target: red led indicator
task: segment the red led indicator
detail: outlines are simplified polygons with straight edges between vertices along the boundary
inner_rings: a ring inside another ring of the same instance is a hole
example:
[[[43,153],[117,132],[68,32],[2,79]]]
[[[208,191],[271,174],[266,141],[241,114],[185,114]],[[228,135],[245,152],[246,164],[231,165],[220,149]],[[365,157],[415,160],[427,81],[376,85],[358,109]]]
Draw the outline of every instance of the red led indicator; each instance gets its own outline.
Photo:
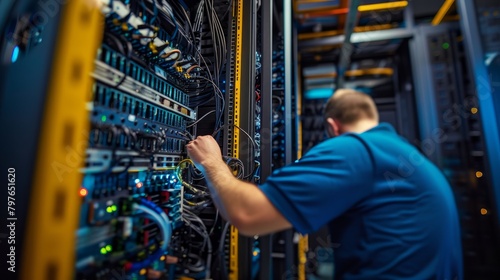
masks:
[[[81,188],[79,193],[81,197],[85,197],[88,193],[87,189],[83,188]]]

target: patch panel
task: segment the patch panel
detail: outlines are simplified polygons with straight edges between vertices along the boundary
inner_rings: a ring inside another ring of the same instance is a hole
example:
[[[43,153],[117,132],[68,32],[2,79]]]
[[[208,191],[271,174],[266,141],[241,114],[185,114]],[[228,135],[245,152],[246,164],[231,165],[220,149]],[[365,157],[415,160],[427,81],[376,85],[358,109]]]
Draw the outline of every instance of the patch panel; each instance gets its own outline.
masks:
[[[155,127],[156,123],[165,125],[179,129],[185,129],[186,125],[183,116],[149,103],[98,83],[94,87],[95,92],[92,117],[97,117],[96,122],[109,122],[114,121],[118,124],[123,125],[137,126],[139,121],[143,121],[142,126],[147,126],[143,123],[151,122],[151,127]],[[108,109],[108,115],[99,113]]]
[[[170,111],[175,112],[191,119],[195,119],[195,112],[189,108],[164,95],[153,89],[129,77],[125,74],[108,66],[108,65],[99,61],[96,61],[96,69],[92,75],[96,80],[125,92],[133,96],[150,102],[160,107]]]
[[[85,166],[82,170],[82,172],[89,173],[105,173],[131,171],[139,171],[147,169],[159,169],[172,168],[182,158],[177,154],[152,154],[147,158],[143,157],[142,158],[138,152],[126,151],[115,151],[114,158],[112,151],[99,149],[88,149],[86,152],[86,157]],[[179,148],[182,144],[177,144]]]
[[[113,50],[109,46],[103,45],[98,50],[96,59],[121,72],[133,79],[140,82],[149,87],[163,94],[169,98],[183,105],[188,106],[189,102],[189,96],[176,87],[170,84],[166,79],[165,75],[158,71],[155,73],[146,69],[130,59]]]

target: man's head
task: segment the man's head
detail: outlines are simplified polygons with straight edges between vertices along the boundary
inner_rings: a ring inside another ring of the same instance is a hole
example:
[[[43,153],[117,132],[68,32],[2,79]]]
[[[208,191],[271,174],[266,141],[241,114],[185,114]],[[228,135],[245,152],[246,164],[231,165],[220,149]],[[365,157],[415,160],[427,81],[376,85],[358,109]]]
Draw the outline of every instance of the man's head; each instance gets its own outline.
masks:
[[[338,89],[329,99],[326,105],[324,114],[326,127],[329,137],[334,137],[346,132],[355,132],[360,133],[378,125],[379,118],[376,106],[373,100],[369,95],[349,89]]]

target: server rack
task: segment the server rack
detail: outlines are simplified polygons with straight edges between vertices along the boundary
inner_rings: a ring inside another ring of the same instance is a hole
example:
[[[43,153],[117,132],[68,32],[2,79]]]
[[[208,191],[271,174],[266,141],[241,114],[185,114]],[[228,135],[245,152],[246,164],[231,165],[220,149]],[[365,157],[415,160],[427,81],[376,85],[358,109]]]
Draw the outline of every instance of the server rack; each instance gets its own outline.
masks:
[[[292,19],[291,2],[283,1],[256,2],[248,1],[253,3],[244,12],[252,13],[250,7],[252,5],[257,20],[253,23],[257,33],[255,40],[247,42],[254,46],[252,53],[256,55],[253,63],[258,63],[258,67],[253,66],[252,73],[258,73],[254,79],[255,83],[248,88],[257,90],[259,101],[255,101],[253,93],[249,93],[248,102],[254,102],[258,110],[250,109],[247,113],[249,123],[256,122],[254,128],[259,140],[258,166],[257,183],[263,183],[273,170],[291,162],[294,158],[292,150],[296,144],[292,134],[295,128],[297,119],[293,110],[295,105],[294,90],[291,77],[294,65],[292,57]],[[244,249],[239,248],[240,256],[244,255],[248,256],[257,255],[259,259],[258,263],[253,262],[245,273],[240,274],[240,277],[256,277],[260,279],[268,279],[283,275],[288,272],[288,268],[293,266],[297,262],[293,253],[292,230],[276,235],[261,236],[254,241],[249,240]],[[278,133],[282,134],[279,143],[276,139]],[[283,100],[279,107],[276,103],[277,99]],[[282,110],[279,116],[275,114],[277,110]],[[285,239],[285,246],[279,244]],[[257,269],[258,274],[254,275]]]
[[[20,210],[19,240],[27,240],[28,247],[19,248],[18,255],[21,270],[23,279],[37,279],[35,275],[44,275],[48,279],[69,279],[73,277],[74,258],[69,257],[74,255],[73,232],[80,202],[77,193],[70,187],[60,189],[63,185],[80,186],[81,177],[77,171],[81,164],[81,158],[76,162],[71,161],[63,180],[59,180],[57,170],[52,170],[55,163],[68,163],[67,150],[83,152],[81,143],[86,143],[85,127],[86,107],[91,78],[88,74],[94,62],[95,51],[100,41],[102,28],[99,24],[102,20],[97,7],[88,6],[86,1],[73,0],[69,2],[45,22],[43,36],[33,35],[33,41],[41,39],[45,40],[44,45],[15,64],[0,68],[6,83],[2,83],[2,108],[1,123],[3,128],[10,128],[13,132],[23,136],[21,142],[11,139],[2,143],[2,157],[13,158],[12,165],[24,176],[18,180],[18,198],[23,195]],[[234,1],[231,20],[233,31],[233,48],[231,52],[234,67],[227,80],[228,92],[224,139],[225,154],[240,157],[246,166],[253,166],[255,148],[249,139],[240,135],[240,128],[253,136],[255,126],[253,116],[255,103],[254,92],[255,85],[256,1]],[[229,261],[229,279],[247,279],[252,272],[253,238],[241,238],[234,228],[230,232]],[[22,69],[30,69],[37,74],[32,83],[20,83]],[[36,1],[19,1],[15,14],[30,6],[37,12]],[[11,148],[18,143],[28,148],[22,157],[15,157],[17,150]],[[28,198],[35,199],[30,208],[30,222],[25,224],[28,214],[20,211],[28,208]],[[44,139],[38,148],[44,150],[42,155],[36,155],[39,136]],[[17,168],[25,162],[34,162],[38,163],[25,169]],[[29,107],[28,114],[8,108]],[[42,189],[31,187],[42,183],[47,186]],[[65,21],[62,30],[58,30],[58,23]],[[47,114],[51,125],[48,129],[45,118]],[[39,203],[46,203],[55,207],[42,207]],[[34,103],[24,104],[26,96]],[[39,119],[43,120],[40,132],[38,124]],[[31,229],[24,237],[25,228]],[[270,57],[271,48],[265,50]],[[74,86],[69,82],[82,82]],[[37,34],[35,25],[31,32]],[[35,171],[34,180],[29,179]],[[11,117],[20,120],[11,122]],[[266,71],[271,71],[270,63]],[[50,250],[57,246],[59,250]],[[84,46],[85,52],[79,51]],[[38,261],[31,262],[32,257]],[[2,165],[10,163],[2,161]],[[45,80],[50,80],[49,86]],[[44,105],[50,105],[48,110]]]
[[[417,26],[415,36],[411,44],[413,72],[414,74],[421,139],[415,144],[442,169],[451,184],[459,211],[463,251],[465,278],[477,278],[494,279],[498,271],[494,264],[499,262],[498,247],[498,224],[496,220],[495,205],[496,190],[495,185],[496,176],[488,166],[499,157],[495,156],[498,150],[489,146],[492,135],[498,135],[498,129],[495,124],[490,126],[492,117],[482,112],[484,106],[491,107],[491,103],[484,104],[481,96],[483,92],[474,90],[474,78],[479,73],[469,67],[476,64],[464,50],[471,40],[466,37],[471,25],[464,26],[461,32],[459,24],[449,23],[436,26]]]

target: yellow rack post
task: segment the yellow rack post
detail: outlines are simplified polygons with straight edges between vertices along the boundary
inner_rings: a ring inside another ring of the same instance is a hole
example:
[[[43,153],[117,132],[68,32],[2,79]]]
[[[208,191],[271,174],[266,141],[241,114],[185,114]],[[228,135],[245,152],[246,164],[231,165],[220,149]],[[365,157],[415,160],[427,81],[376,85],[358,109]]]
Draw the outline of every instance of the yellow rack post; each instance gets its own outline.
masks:
[[[65,280],[74,278],[75,234],[77,228],[80,205],[78,192],[80,187],[82,176],[79,170],[85,156],[73,156],[78,151],[85,151],[87,140],[85,136],[89,126],[88,113],[86,109],[86,102],[90,101],[91,85],[92,81],[90,76],[93,66],[97,48],[101,40],[102,24],[103,20],[98,5],[98,0],[70,0],[61,5],[61,17],[43,117],[41,126],[31,195],[28,212],[25,243],[22,262],[28,265],[20,273],[20,279],[33,280],[43,279],[52,280]]]

